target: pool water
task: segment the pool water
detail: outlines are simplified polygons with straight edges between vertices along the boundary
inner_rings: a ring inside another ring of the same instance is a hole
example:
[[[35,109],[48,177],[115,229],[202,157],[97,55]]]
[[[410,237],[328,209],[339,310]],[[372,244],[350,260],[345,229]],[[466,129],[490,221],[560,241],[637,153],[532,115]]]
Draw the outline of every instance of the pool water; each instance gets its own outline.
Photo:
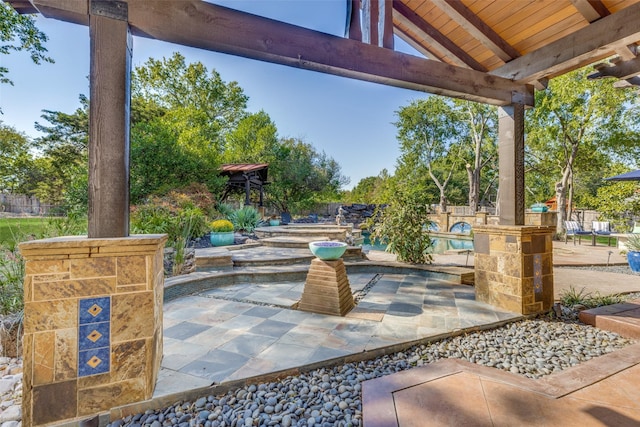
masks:
[[[450,239],[438,237],[439,238],[431,238],[434,245],[431,251],[432,254],[442,254],[449,250],[469,250],[473,251],[473,241],[464,239]],[[368,233],[363,233],[364,241],[362,245],[362,251],[375,250],[383,251],[386,249],[386,245],[380,244],[377,240],[372,243],[370,240]]]

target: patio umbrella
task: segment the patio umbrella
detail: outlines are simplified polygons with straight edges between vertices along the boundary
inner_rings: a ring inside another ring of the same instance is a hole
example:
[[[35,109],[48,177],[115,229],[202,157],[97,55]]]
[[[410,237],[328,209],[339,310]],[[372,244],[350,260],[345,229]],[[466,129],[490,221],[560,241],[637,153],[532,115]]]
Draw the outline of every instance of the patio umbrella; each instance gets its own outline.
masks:
[[[612,181],[640,181],[640,170],[636,170],[634,171],[633,171],[618,175],[606,178],[605,179],[605,180]]]

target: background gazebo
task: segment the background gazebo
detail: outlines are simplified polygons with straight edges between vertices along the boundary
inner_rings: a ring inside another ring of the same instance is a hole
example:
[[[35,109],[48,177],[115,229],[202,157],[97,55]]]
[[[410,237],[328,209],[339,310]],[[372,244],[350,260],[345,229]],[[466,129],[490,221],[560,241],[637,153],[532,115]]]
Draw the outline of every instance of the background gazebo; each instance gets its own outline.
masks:
[[[268,163],[260,163],[258,164],[224,164],[221,168],[221,175],[228,177],[225,189],[221,199],[223,201],[233,192],[244,187],[245,197],[245,205],[251,205],[250,193],[252,189],[259,191],[259,207],[263,207],[264,195],[264,186],[268,184],[267,180],[268,172]]]

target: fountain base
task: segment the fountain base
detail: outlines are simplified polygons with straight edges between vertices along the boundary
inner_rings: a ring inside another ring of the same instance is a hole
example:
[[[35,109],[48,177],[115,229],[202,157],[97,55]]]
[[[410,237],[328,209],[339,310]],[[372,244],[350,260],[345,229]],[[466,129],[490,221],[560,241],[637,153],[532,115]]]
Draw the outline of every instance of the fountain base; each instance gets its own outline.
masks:
[[[301,299],[296,309],[315,313],[344,316],[355,306],[343,259],[333,260],[321,260],[317,258],[312,260]]]

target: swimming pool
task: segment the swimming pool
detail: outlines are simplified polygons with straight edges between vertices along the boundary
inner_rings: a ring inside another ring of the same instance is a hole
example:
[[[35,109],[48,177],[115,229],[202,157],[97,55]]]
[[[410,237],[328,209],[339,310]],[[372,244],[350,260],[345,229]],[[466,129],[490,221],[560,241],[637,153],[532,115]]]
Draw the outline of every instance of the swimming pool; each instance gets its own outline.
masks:
[[[442,254],[450,250],[464,251],[469,250],[473,251],[473,240],[449,238],[445,238],[438,236],[440,237],[431,237],[434,244],[431,253],[436,254]],[[385,251],[387,245],[381,244],[377,241],[372,243],[370,240],[369,233],[363,232],[364,241],[362,245],[362,251],[375,250]]]

